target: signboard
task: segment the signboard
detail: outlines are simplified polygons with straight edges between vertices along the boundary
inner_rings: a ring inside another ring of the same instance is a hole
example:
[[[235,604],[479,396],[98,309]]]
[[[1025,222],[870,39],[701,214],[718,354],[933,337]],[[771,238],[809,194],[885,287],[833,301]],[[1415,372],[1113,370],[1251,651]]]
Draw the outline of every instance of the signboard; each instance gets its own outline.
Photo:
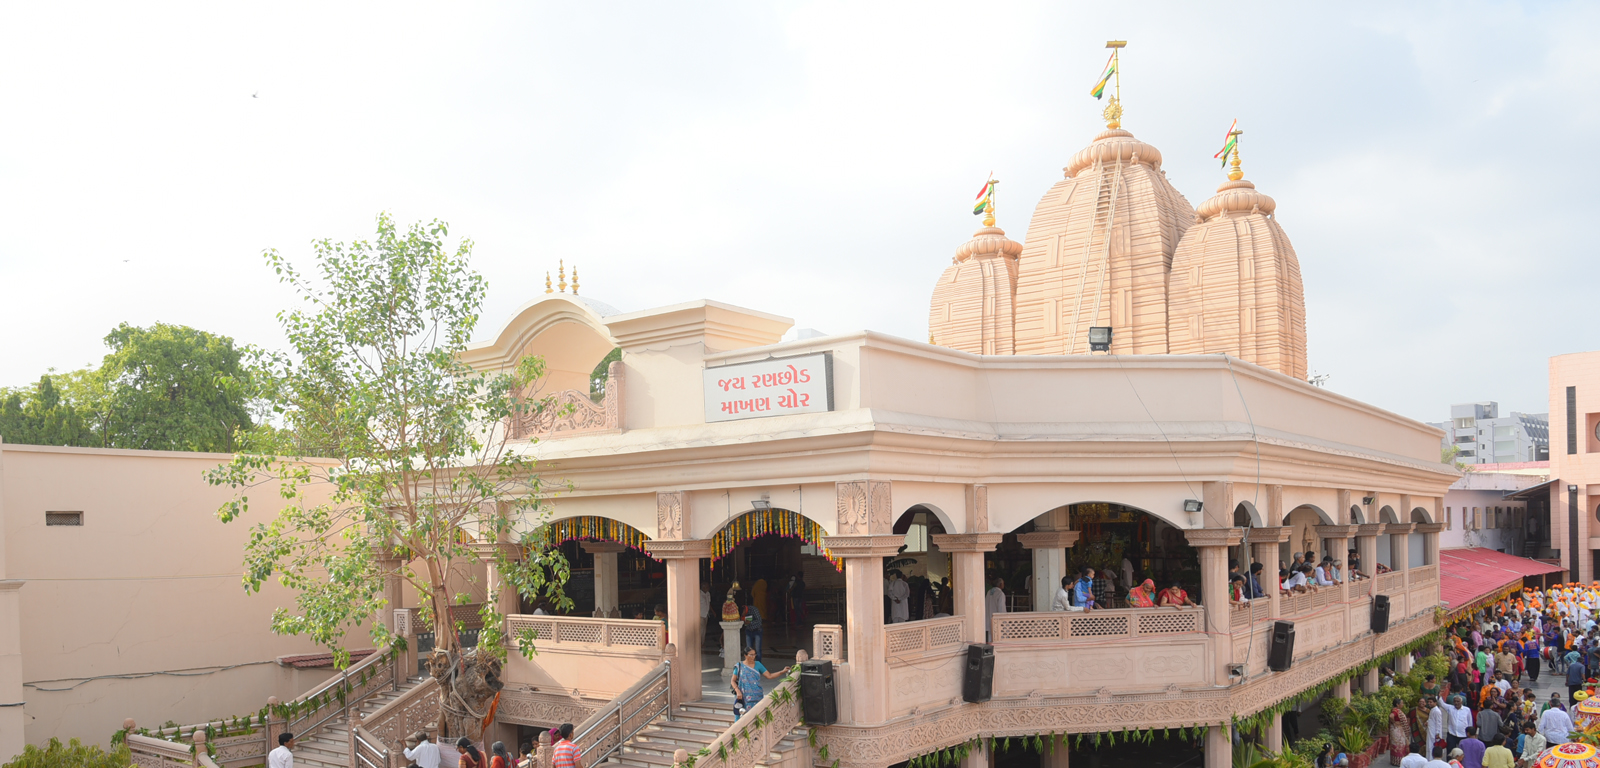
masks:
[[[827,412],[833,410],[832,363],[830,351],[795,357],[779,358],[707,368],[703,371],[705,416],[708,423],[791,414]]]

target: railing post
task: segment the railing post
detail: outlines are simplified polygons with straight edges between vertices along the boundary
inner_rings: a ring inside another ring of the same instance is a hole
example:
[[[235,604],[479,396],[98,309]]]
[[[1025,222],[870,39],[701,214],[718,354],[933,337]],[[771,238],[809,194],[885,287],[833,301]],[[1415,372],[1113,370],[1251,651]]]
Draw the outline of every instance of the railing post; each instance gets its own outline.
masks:
[[[278,736],[286,730],[286,721],[280,717],[277,711],[279,700],[275,697],[268,697],[267,702],[267,721],[264,729],[267,742],[265,749],[269,752],[277,746]]]
[[[553,756],[549,730],[542,731],[538,738],[538,745],[536,751],[536,758],[537,768],[552,768]]]
[[[361,721],[360,710],[358,706],[347,718],[348,734],[347,742],[348,754],[348,764],[353,768],[361,768],[358,758],[358,740],[357,731]]]
[[[206,749],[206,736],[203,729],[197,727],[192,736],[192,741],[194,749],[193,756],[193,765],[197,768],[204,768],[205,764],[204,758],[207,756]]]

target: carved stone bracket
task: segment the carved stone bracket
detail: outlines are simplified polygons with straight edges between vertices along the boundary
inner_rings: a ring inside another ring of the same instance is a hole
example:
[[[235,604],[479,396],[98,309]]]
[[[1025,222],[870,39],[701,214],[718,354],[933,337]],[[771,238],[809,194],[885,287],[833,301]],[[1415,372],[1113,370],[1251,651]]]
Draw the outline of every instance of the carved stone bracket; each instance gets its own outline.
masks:
[[[1445,529],[1445,523],[1414,523],[1414,532],[1428,534],[1436,534]]]
[[[1320,538],[1343,539],[1347,539],[1355,537],[1358,533],[1359,526],[1353,525],[1319,525],[1314,527],[1314,529]]]
[[[998,533],[971,533],[967,534],[935,534],[931,536],[931,541],[943,552],[986,552],[993,551],[1003,539],[1004,534]]]
[[[660,560],[709,558],[711,554],[711,540],[660,540],[645,540],[644,545],[647,552],[654,558]]]
[[[1019,534],[1017,538],[1020,545],[1025,549],[1062,549],[1074,546],[1079,539],[1081,534],[1077,531],[1057,530],[1059,531],[1042,531],[1025,534]]]
[[[1243,538],[1243,528],[1201,528],[1199,529],[1188,529],[1184,531],[1185,538],[1191,547],[1217,547],[1234,546],[1240,544]]]
[[[1383,533],[1390,535],[1405,535],[1411,533],[1414,525],[1413,523],[1400,523],[1398,524],[1391,523],[1387,524],[1383,524]]]
[[[863,535],[829,536],[823,537],[823,544],[835,557],[847,559],[851,558],[884,557],[896,554],[901,546],[905,544],[905,537],[900,535],[888,534],[884,535]]]
[[[1263,527],[1250,529],[1248,537],[1251,544],[1282,543],[1288,542],[1293,534],[1293,527],[1282,526],[1284,527]]]
[[[837,530],[840,535],[888,534],[893,530],[892,487],[890,481],[861,480],[836,483],[837,517]]]
[[[1357,531],[1356,535],[1360,537],[1376,536],[1384,532],[1385,524],[1379,523],[1371,523],[1367,524],[1356,525]]]

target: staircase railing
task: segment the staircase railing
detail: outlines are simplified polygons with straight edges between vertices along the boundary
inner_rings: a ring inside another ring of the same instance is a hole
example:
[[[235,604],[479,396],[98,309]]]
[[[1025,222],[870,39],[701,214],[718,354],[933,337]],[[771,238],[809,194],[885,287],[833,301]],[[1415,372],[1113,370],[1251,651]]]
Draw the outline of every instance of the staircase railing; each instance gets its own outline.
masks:
[[[440,719],[438,680],[429,676],[417,685],[363,719],[356,732],[361,738],[357,743],[357,757],[360,761],[364,750],[369,759],[376,763],[376,767],[363,763],[354,768],[380,768],[405,765],[401,760],[404,738],[421,730],[435,730]]]
[[[284,728],[299,738],[309,737],[335,717],[348,714],[350,709],[383,690],[395,690],[403,678],[396,670],[398,655],[391,646],[373,653],[365,659],[285,705],[291,713]]]
[[[783,738],[801,724],[802,715],[798,692],[798,668],[781,683],[694,757],[693,768],[750,768],[774,750]]]
[[[671,662],[664,661],[637,682],[575,728],[573,740],[578,745],[583,765],[597,765],[619,750],[621,746],[643,730],[658,717],[665,716],[670,720]]]

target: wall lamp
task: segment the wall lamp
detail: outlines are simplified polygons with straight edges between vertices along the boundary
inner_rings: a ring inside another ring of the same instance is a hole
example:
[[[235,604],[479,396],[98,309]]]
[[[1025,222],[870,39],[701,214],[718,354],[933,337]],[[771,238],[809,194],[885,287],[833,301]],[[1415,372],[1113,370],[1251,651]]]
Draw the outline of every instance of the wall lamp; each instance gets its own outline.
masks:
[[[1112,343],[1113,331],[1112,327],[1090,327],[1088,330],[1088,342],[1090,351],[1108,351]]]
[[[1374,501],[1376,497],[1370,496],[1366,496],[1362,498],[1362,502],[1363,506],[1370,506]]]
[[[760,511],[768,511],[771,507],[769,499],[759,499],[750,502],[753,510]]]
[[[1203,509],[1203,504],[1201,500],[1184,500],[1183,507],[1184,512],[1193,514],[1201,512]]]
[[[1578,493],[1578,486],[1574,484],[1568,486],[1568,492],[1574,494]]]

